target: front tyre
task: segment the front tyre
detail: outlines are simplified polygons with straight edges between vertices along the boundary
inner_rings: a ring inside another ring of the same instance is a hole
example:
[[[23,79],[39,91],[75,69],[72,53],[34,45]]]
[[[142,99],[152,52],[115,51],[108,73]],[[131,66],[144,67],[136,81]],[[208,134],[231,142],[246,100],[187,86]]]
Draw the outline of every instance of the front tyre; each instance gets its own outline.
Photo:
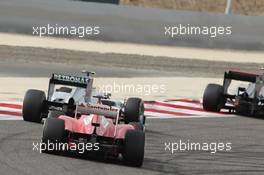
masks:
[[[144,103],[142,99],[138,98],[128,98],[125,105],[124,112],[124,122],[127,124],[131,122],[141,122],[143,125],[144,113]],[[142,122],[140,121],[141,119],[142,121]]]
[[[31,89],[26,92],[23,102],[23,107],[22,112],[24,121],[26,121],[40,123],[42,119],[41,116],[42,113],[44,108],[44,102],[46,99],[45,93],[42,91]]]

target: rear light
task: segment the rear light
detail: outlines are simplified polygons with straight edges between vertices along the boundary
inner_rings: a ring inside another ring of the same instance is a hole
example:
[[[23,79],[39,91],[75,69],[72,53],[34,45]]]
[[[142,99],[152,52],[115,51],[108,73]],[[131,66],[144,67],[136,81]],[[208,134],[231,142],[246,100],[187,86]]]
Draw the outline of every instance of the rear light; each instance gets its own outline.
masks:
[[[100,123],[92,123],[92,126],[99,127],[100,125]]]

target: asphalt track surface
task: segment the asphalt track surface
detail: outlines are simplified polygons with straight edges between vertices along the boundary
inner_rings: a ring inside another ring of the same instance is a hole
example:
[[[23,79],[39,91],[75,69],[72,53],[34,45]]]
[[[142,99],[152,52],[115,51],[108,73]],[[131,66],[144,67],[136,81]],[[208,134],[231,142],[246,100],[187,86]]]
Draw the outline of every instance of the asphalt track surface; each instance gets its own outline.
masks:
[[[212,61],[176,58],[134,55],[114,54],[105,54],[93,52],[75,51],[60,49],[51,49],[27,47],[7,46],[0,45],[0,77],[49,77],[52,72],[69,73],[79,72],[84,69],[94,71],[97,73],[96,77],[171,77],[175,76],[192,77],[206,77],[219,78],[223,77],[223,72],[230,69],[250,71],[259,69],[260,65],[256,63],[240,63],[220,61]]]
[[[239,117],[172,119],[151,119],[147,121],[145,156],[144,165],[140,168],[127,167],[117,160],[105,160],[93,158],[73,157],[65,155],[58,156],[43,154],[33,150],[33,143],[40,142],[42,131],[42,125],[20,121],[0,121],[0,174],[24,175],[53,174],[63,175],[80,174],[107,174],[111,175],[128,174],[180,174],[206,174],[210,175],[219,174],[264,174],[264,168],[264,120],[260,119],[237,116]],[[53,49],[51,50],[0,46],[0,76],[25,77],[49,77],[51,72],[77,72],[81,69],[95,70],[98,77],[139,77],[172,76],[211,77],[222,77],[224,70],[231,68],[249,70],[255,70],[259,68],[259,64],[243,64],[223,62],[199,61],[158,57],[127,56],[116,54],[104,54],[66,51]],[[84,6],[81,2],[74,6],[72,2],[68,1],[66,9],[59,0],[45,2],[28,0],[21,3],[17,0],[3,0],[0,5],[1,23],[0,27],[2,32],[12,32],[31,33],[32,25],[41,25],[49,23],[72,24],[79,25],[87,22],[96,25],[107,24],[108,29],[103,40],[120,41],[120,35],[124,36],[121,41],[130,41],[142,43],[150,42],[165,44],[170,44],[171,40],[158,37],[152,41],[153,35],[146,35],[145,31],[160,36],[164,23],[161,18],[161,22],[157,21],[157,15],[153,15],[155,10],[151,10],[147,14],[135,13],[126,16],[122,14],[128,14],[128,9],[112,10],[116,8],[106,8],[88,4]],[[234,23],[230,20],[225,21],[226,17],[222,15],[213,15],[208,18],[209,14],[199,15],[195,13],[187,16],[182,13],[171,14],[166,12],[163,16],[171,24],[180,23],[184,20],[195,21],[199,23],[210,25],[223,21],[223,24],[232,24],[235,34],[224,42],[220,41],[215,44],[207,41],[203,42],[194,42],[197,40],[189,40],[196,45],[205,44],[212,46],[229,47],[233,45],[249,49],[263,49],[261,30],[264,19],[256,18],[233,17]],[[172,154],[165,150],[164,142],[177,142],[181,140],[197,143],[232,142],[232,150],[228,152],[218,152],[214,154],[201,151],[176,151]],[[146,21],[142,20],[142,16],[150,19],[146,30]],[[101,17],[97,13],[102,11],[109,15]],[[34,6],[42,5],[40,9],[35,10]],[[138,37],[134,35],[133,31],[137,31]],[[182,45],[189,45],[183,41]],[[129,30],[120,30],[133,27]],[[128,21],[134,14],[136,16]],[[173,43],[180,42],[176,39]],[[137,25],[131,25],[132,21]],[[74,63],[70,60],[78,61]],[[50,6],[51,2],[55,5]],[[211,18],[214,22],[210,23]]]
[[[129,174],[209,174],[264,174],[264,137],[262,133],[264,132],[264,120],[255,118],[244,117],[238,116],[239,117],[209,118],[169,119],[148,119],[147,124],[146,136],[145,159],[142,168],[135,168],[126,166],[119,160],[106,160],[95,158],[87,158],[76,156],[63,155],[59,156],[41,154],[35,150],[33,152],[33,143],[40,142],[42,131],[42,125],[20,121],[0,121],[0,174],[23,174],[27,175],[32,174],[61,174],[65,175],[70,174]],[[135,76],[146,76],[145,72],[156,71],[154,76],[161,76],[168,73],[175,76],[178,75],[177,71],[183,73],[191,68],[196,74],[191,76],[203,76],[208,77],[213,69],[215,62],[208,62],[208,67],[213,66],[206,72],[202,66],[206,62],[193,62],[193,65],[180,59],[176,61],[179,65],[177,70],[169,69],[170,60],[159,66],[153,71],[153,68],[146,66],[139,70],[136,63],[129,65],[132,72],[128,72],[126,57],[123,55],[107,55],[95,53],[81,53],[76,56],[76,52],[71,52],[67,51],[68,58],[81,59],[83,54],[88,58],[92,58],[90,67],[99,66],[102,68],[97,70],[101,76]],[[63,52],[59,50],[37,50],[29,52],[23,48],[6,48],[1,47],[1,53],[0,76],[49,76],[50,72],[58,70],[63,70],[73,72],[80,68],[75,65],[58,63],[50,65],[45,62],[44,53],[58,56],[51,59],[55,62],[64,57]],[[167,150],[165,150],[165,142],[179,143],[180,139],[184,142],[202,143],[229,142],[233,143],[231,151],[225,152],[217,152],[213,154],[207,151],[176,151],[172,154]],[[98,63],[99,58],[110,59],[113,64],[109,67]],[[148,61],[152,59],[155,64],[155,58],[139,56],[135,59]],[[251,67],[257,66],[253,64],[235,64],[234,66]],[[215,72],[220,71],[229,65],[222,62],[217,65],[224,65]],[[118,56],[124,58],[122,62],[116,62],[115,60]],[[44,62],[38,64],[33,58],[37,57]],[[185,64],[190,66],[180,69],[181,64]],[[168,68],[157,70],[157,68],[163,66]],[[221,75],[216,73],[212,76],[217,77]],[[119,68],[124,65],[125,69]],[[111,71],[116,69],[116,73]],[[15,62],[18,60],[22,62]],[[28,69],[35,66],[35,68]],[[152,74],[146,74],[152,76]]]
[[[144,165],[140,168],[135,168],[126,166],[119,160],[106,160],[95,158],[86,158],[78,156],[63,155],[59,156],[45,154],[41,154],[35,150],[34,152],[32,144],[40,141],[42,130],[42,124],[29,123],[22,121],[0,121],[0,174],[17,174],[26,175],[30,174],[34,175],[43,174],[60,174],[64,175],[73,174],[144,174],[215,174],[263,174],[264,170],[264,161],[263,144],[264,146],[263,128],[264,120],[240,117],[229,117],[231,118],[189,119],[173,119],[147,120],[145,155]],[[172,154],[165,150],[164,142],[180,142],[178,140],[203,143],[202,142],[232,142],[232,150],[228,152],[218,152],[214,154],[209,152],[195,151],[189,151],[183,152],[177,151]]]

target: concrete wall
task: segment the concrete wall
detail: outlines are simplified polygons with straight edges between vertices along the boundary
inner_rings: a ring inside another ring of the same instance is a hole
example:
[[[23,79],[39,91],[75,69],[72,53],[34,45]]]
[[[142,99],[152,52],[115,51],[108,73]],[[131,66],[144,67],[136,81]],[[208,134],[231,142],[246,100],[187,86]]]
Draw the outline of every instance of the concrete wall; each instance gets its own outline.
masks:
[[[80,0],[78,1],[92,2],[106,3],[115,4],[119,4],[119,0]]]
[[[44,1],[40,0],[2,0],[0,3],[0,32],[7,32],[32,34],[32,26],[51,24],[68,25],[97,25],[101,26],[101,35],[85,38],[106,41],[133,42],[136,43],[168,45],[216,48],[228,48],[237,49],[260,50],[264,49],[264,17],[236,16],[227,16],[223,14],[206,13],[155,9],[148,9],[136,7],[121,6],[105,4],[90,3],[77,1],[59,0],[48,0]],[[213,39],[202,36],[188,36],[183,38],[179,37],[173,39],[164,35],[164,25],[178,25],[183,24],[211,26],[216,25],[232,25],[232,35]]]

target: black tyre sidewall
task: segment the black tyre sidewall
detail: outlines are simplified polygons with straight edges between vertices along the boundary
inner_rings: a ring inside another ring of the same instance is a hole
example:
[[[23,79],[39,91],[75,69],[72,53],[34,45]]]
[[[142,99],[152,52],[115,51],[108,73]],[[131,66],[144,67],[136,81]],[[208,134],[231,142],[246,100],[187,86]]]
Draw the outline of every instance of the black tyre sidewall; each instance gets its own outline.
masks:
[[[47,118],[44,124],[43,130],[42,141],[42,147],[44,143],[45,144],[45,148],[49,147],[48,146],[48,144],[54,144],[65,143],[66,136],[65,125],[64,121],[60,119],[56,118]],[[49,150],[47,149],[42,152],[49,153],[58,153],[62,150]]]
[[[123,158],[125,163],[130,166],[134,166],[139,167],[142,165],[144,158],[145,137],[145,133],[143,131],[137,130],[128,130],[125,137],[124,143]]]
[[[203,99],[203,108],[208,111],[217,112],[219,112],[224,105],[225,103],[225,101],[223,93],[223,86],[216,84],[208,84],[204,92]]]
[[[125,110],[124,108],[125,117],[124,119],[126,124],[130,123],[131,122],[139,122],[139,120],[140,116],[144,116],[144,103],[142,99],[138,98],[128,98],[127,102],[126,100]]]
[[[26,92],[23,102],[23,110],[22,108],[23,119],[26,121],[35,122],[40,123],[42,119],[41,116],[41,114],[43,110],[43,104],[46,98],[45,93],[42,91],[31,89]]]
[[[237,100],[239,101],[239,105],[237,106],[236,107],[236,113],[240,115],[246,115],[244,116],[250,115],[250,110],[249,106],[247,102],[246,103],[241,100],[241,96],[240,98],[239,96]]]

